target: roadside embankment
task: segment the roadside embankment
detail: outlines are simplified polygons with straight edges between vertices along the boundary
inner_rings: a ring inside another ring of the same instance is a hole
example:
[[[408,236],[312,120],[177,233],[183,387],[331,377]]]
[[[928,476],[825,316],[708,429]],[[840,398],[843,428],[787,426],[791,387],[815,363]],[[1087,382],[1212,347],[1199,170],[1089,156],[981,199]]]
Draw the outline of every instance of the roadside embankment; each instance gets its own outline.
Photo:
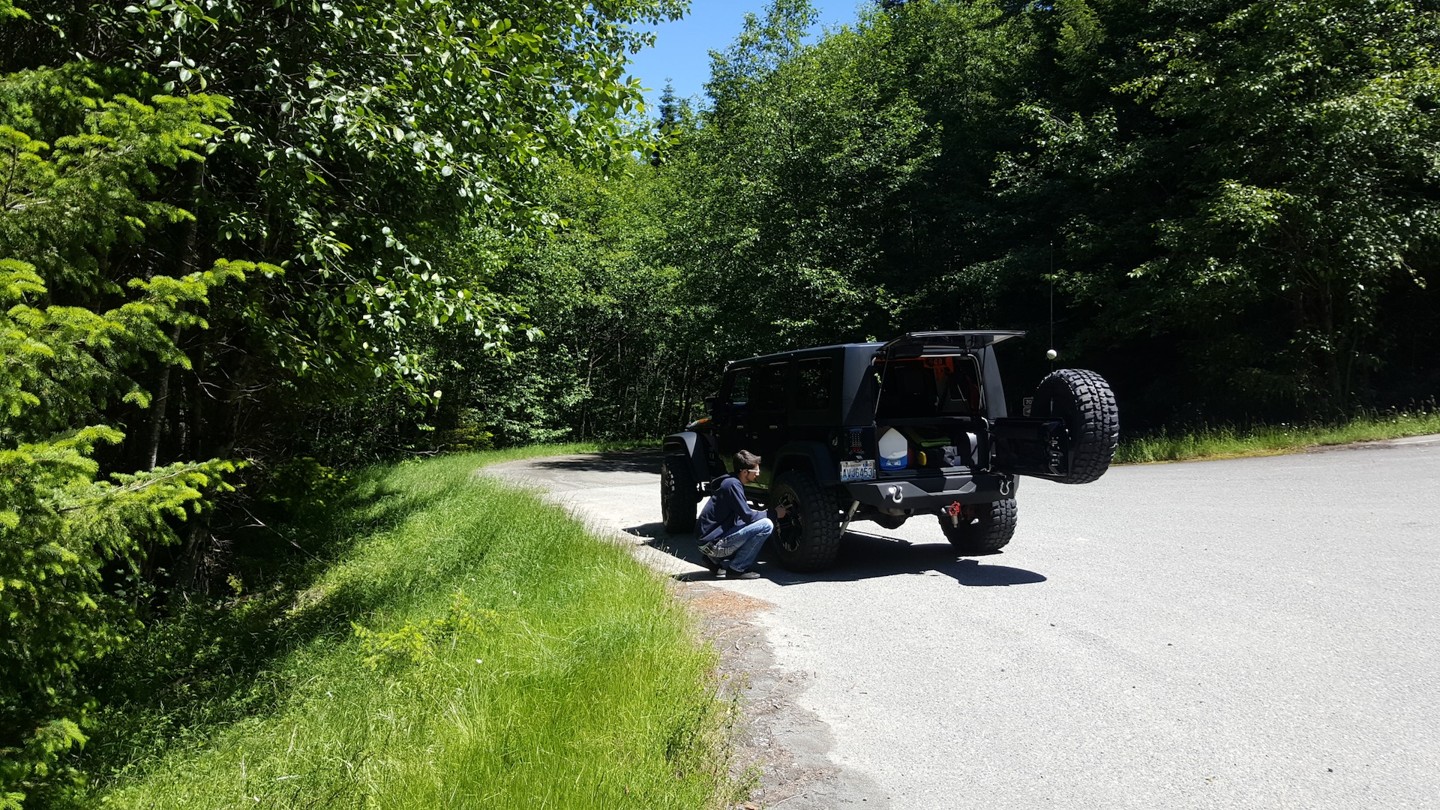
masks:
[[[307,567],[313,574],[260,587],[234,583],[238,593],[225,607],[156,627],[145,650],[116,665],[130,676],[131,701],[108,712],[92,752],[108,774],[91,796],[115,807],[361,806],[412,807],[702,808],[723,806],[729,799],[725,704],[716,698],[713,651],[696,643],[690,614],[670,597],[666,582],[616,545],[599,543],[562,510],[473,471],[492,459],[482,454],[445,457],[371,469],[355,477],[346,498],[322,515],[316,531],[329,534]]]

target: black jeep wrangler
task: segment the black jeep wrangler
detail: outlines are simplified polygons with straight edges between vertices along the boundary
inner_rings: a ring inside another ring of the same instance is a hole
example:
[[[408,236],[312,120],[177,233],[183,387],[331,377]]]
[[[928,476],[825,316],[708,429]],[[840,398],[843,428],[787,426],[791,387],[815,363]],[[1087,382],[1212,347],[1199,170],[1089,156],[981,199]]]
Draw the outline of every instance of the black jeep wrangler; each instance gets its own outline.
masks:
[[[1108,469],[1118,442],[1118,415],[1113,392],[1102,376],[1087,370],[1058,369],[1041,380],[1022,417],[1009,417],[994,346],[1025,333],[1010,331],[941,331],[910,333],[886,343],[859,343],[816,347],[729,362],[718,395],[706,399],[707,415],[664,439],[661,490],[663,523],[672,534],[692,531],[705,483],[729,470],[734,452],[743,448],[763,456],[761,476],[747,493],[755,503],[790,507],[772,542],[784,566],[799,571],[823,569],[834,561],[845,530],[853,520],[869,520],[893,529],[916,514],[936,514],[947,538],[965,554],[989,553],[1006,546],[1015,531],[1017,476],[1026,475],[1075,484],[1094,482]]]

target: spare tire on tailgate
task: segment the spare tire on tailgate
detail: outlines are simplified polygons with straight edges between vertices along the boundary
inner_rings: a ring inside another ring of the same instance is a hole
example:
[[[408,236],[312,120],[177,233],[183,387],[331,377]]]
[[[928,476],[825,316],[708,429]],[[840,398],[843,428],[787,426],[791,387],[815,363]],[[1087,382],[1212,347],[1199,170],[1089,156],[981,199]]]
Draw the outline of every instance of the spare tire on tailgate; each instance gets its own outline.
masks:
[[[1058,417],[1064,421],[1070,437],[1069,452],[1070,465],[1066,476],[1053,479],[1065,484],[1082,484],[1095,481],[1108,470],[1118,444],[1119,428],[1118,411],[1113,391],[1105,379],[1093,371],[1078,369],[1059,369],[1042,379],[1036,391],[1030,415],[1036,417]]]

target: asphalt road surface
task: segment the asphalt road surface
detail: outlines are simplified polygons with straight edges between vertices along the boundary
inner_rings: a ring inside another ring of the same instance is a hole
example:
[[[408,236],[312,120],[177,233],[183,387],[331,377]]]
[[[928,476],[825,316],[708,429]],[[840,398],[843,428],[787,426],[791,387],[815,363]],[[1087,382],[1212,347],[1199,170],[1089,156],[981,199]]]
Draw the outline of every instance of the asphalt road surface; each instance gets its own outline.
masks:
[[[916,518],[893,532],[865,522],[851,526],[836,568],[819,574],[793,574],[762,556],[762,580],[687,584],[678,587],[722,589],[762,600],[755,616],[775,672],[803,685],[786,698],[810,723],[805,730],[842,778],[780,807],[1007,808],[1440,808],[1440,436],[1279,457],[1115,468],[1093,485],[1067,486],[1026,479],[1019,490],[1019,529],[1004,553],[964,559],[951,552],[932,517]],[[499,472],[527,480],[588,519],[597,530],[625,532],[648,563],[670,573],[698,572],[693,537],[669,537],[659,525],[658,458],[615,454],[506,464]]]

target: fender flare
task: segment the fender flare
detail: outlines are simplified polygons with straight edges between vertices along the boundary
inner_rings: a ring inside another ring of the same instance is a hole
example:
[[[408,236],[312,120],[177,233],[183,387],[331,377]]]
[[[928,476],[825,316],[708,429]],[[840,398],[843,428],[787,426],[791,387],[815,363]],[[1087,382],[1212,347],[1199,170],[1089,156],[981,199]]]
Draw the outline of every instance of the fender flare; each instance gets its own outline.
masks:
[[[702,484],[710,478],[708,467],[705,439],[693,431],[684,431],[666,436],[662,441],[662,454],[667,457],[685,458],[689,463],[694,474],[694,480]]]

